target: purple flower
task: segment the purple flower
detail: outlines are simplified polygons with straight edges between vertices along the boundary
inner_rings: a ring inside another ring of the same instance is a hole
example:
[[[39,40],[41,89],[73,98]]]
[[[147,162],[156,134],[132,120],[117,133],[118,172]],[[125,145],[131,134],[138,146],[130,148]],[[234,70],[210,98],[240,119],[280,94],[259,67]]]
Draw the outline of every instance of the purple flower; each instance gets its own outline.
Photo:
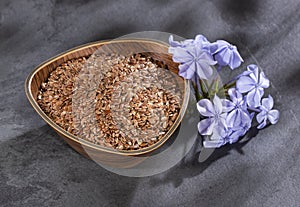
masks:
[[[204,99],[200,100],[197,104],[197,108],[199,112],[202,116],[208,117],[208,118],[201,120],[198,124],[198,130],[201,135],[210,135],[214,132],[220,133],[222,130],[227,129],[226,120],[227,113],[225,112],[224,114],[224,110],[223,108],[221,99],[216,95],[215,95],[213,100],[213,104],[209,99]]]
[[[193,78],[196,73],[200,78],[208,80],[212,76],[213,72],[211,65],[215,65],[217,62],[213,60],[213,58],[208,52],[206,43],[202,42],[205,41],[204,36],[197,36],[195,40],[186,40],[180,43],[180,42],[173,41],[173,37],[170,37],[170,43],[171,47],[169,48],[169,52],[173,54],[173,61],[180,63],[179,68],[179,75],[185,78],[185,79],[189,79]]]
[[[204,140],[203,144],[205,148],[218,148],[228,143],[232,144],[236,142],[240,136],[240,134],[232,130],[232,128],[227,128],[227,129],[216,131],[211,135],[213,136],[208,137]]]
[[[207,38],[202,35],[197,35],[195,38],[194,44],[197,46],[199,43],[204,51],[205,50],[210,53],[210,50],[211,44],[207,39]]]
[[[220,66],[224,66],[228,65],[231,69],[234,69],[240,66],[243,61],[243,60],[238,51],[236,46],[232,45],[229,43],[223,40],[218,40],[214,43],[212,43],[211,48],[211,52],[214,56],[215,60],[217,61]]]
[[[252,64],[247,67],[247,71],[242,74],[238,79],[236,83],[236,87],[237,89],[240,93],[244,93],[248,92],[246,99],[249,107],[257,107],[260,105],[260,101],[264,93],[264,88],[268,88],[269,86],[269,81],[266,77],[264,73],[265,72],[258,72],[258,68],[256,65]]]
[[[169,39],[169,43],[171,47],[170,49],[174,49],[174,47],[179,47],[184,48],[190,46],[192,46],[194,42],[194,40],[192,39],[187,39],[183,41],[174,41],[173,36],[174,35],[170,35]],[[169,51],[169,52],[173,54],[173,53]]]
[[[220,130],[218,133],[217,131],[213,133],[210,137],[204,140],[203,144],[205,148],[218,148],[228,143],[232,144],[238,141],[239,137],[240,137],[244,135],[241,135],[241,131],[233,131],[232,128],[227,128],[229,129]]]
[[[240,136],[241,137],[244,136],[249,129],[251,128],[252,120],[254,116],[254,113],[250,113],[252,114],[248,114],[247,119],[246,117],[242,123],[240,123],[242,124],[233,128],[232,129],[232,133],[231,135],[232,139],[232,143],[236,142]]]
[[[203,144],[205,148],[217,148],[222,146],[228,143],[232,144],[238,141],[240,137],[244,136],[249,129],[250,129],[254,113],[253,113],[248,116],[244,120],[239,126],[235,127],[222,128],[224,129],[222,130],[214,130],[212,136],[208,137],[204,140]]]
[[[188,39],[181,41],[174,41],[172,34],[169,38],[170,47],[168,52],[172,54],[173,61],[179,63],[179,75],[186,79],[193,79],[194,91],[202,95],[197,96],[197,100],[201,99],[197,104],[197,108],[201,116],[201,120],[198,124],[198,130],[200,134],[204,136],[203,146],[207,148],[218,148],[228,143],[232,144],[238,141],[240,137],[244,136],[251,128],[253,117],[257,113],[256,119],[259,124],[258,129],[265,127],[268,121],[272,124],[277,123],[279,118],[279,110],[272,109],[274,104],[272,96],[262,99],[264,93],[264,89],[269,87],[270,83],[263,72],[259,72],[258,66],[252,64],[247,66],[247,70],[232,80],[230,86],[234,80],[236,87],[228,90],[229,99],[221,99],[217,96],[215,90],[219,90],[218,83],[211,82],[209,87],[202,84],[201,79],[209,80],[214,74],[214,68],[212,65],[218,64],[217,72],[224,66],[229,66],[232,70],[240,66],[244,61],[238,51],[237,47],[223,40],[218,40],[212,44],[202,35],[198,35],[193,39]],[[211,97],[211,93],[215,93],[212,101],[206,98]],[[219,79],[214,76],[212,81],[216,81]],[[249,111],[254,111],[250,115]],[[227,88],[229,84],[223,87]]]
[[[242,94],[235,89],[236,88],[232,88],[228,90],[228,94],[229,94],[231,101],[227,100],[228,99],[223,99],[223,105],[228,113],[227,120],[226,119],[228,127],[235,127],[242,126],[244,122],[247,122],[249,118],[249,114],[247,110],[246,100],[245,99]]]
[[[215,132],[209,137],[207,136],[205,140],[203,142],[203,146],[206,148],[218,148],[228,143],[229,138],[230,140],[231,129],[226,129],[228,130],[222,130],[219,132]]]
[[[279,116],[279,111],[275,109],[272,109],[274,104],[274,103],[273,99],[271,95],[269,95],[268,98],[264,98],[263,97],[261,106],[258,108],[262,111],[258,114],[257,114],[256,118],[259,124],[257,128],[260,129],[264,128],[266,126],[267,122],[267,120],[269,120],[271,124],[275,124],[278,122]]]

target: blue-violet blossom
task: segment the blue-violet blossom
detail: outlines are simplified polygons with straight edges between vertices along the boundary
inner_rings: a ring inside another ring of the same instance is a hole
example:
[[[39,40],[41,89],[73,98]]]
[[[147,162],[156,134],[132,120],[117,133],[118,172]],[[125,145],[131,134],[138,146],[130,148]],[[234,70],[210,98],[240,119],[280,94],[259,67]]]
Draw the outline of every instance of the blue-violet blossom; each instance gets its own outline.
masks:
[[[173,35],[170,35],[169,39],[170,49],[169,47],[169,52],[173,54],[172,50],[177,47],[186,48],[184,47],[192,46],[195,40],[191,39],[187,39],[182,41],[174,41]]]
[[[173,41],[172,35],[169,40],[171,46],[168,51],[173,54],[173,61],[179,63],[180,63],[179,68],[179,75],[187,79],[191,79],[197,74],[199,78],[208,80],[212,76],[213,72],[211,65],[215,65],[217,63],[210,54],[207,46],[208,42],[205,37],[198,35],[195,40],[187,40],[180,42]]]
[[[234,88],[230,88],[228,91],[228,95],[230,96],[231,101],[226,99],[223,99],[223,105],[229,113],[228,112],[227,121],[227,125],[230,127],[238,127],[243,125],[243,123],[247,122],[249,119],[250,114],[249,113],[247,110],[247,106],[245,98],[241,93]]]
[[[199,77],[201,79],[217,81],[213,75],[214,73],[212,65],[218,64],[217,72],[223,66],[228,66],[232,69],[239,67],[243,61],[236,47],[221,39],[211,44],[203,35],[198,35],[193,39],[188,39],[181,41],[174,41],[172,34],[169,39],[170,46],[169,51],[173,57],[173,61],[179,63],[179,75],[186,79],[190,79],[194,78],[194,86],[196,94],[200,91],[201,95],[197,104],[197,108],[203,119],[198,124],[198,130],[200,134],[204,136],[203,144],[205,148],[218,148],[228,143],[232,144],[238,141],[240,137],[244,136],[251,127],[254,115],[257,113],[256,119],[259,124],[256,128],[260,129],[265,127],[268,121],[272,124],[277,123],[279,118],[279,110],[272,109],[274,104],[272,96],[262,99],[264,93],[264,89],[269,87],[270,83],[263,72],[259,72],[258,67],[253,64],[248,66],[246,71],[235,78],[235,88],[228,88],[224,86],[228,93],[230,99],[221,99],[215,94],[219,91],[215,91],[211,94],[210,88],[201,86],[206,81],[200,82]],[[214,97],[212,101],[206,98],[212,97],[214,93]],[[249,111],[254,111],[250,115]]]
[[[240,123],[240,125],[233,127],[221,128],[218,130],[214,130],[213,134],[209,137],[207,136],[203,142],[204,147],[207,148],[217,148],[222,146],[228,143],[232,144],[238,141],[240,137],[244,136],[246,133],[251,127],[252,120],[254,116],[254,113],[253,113],[246,116],[244,117],[243,122]],[[228,117],[226,120],[226,124],[228,125]],[[225,108],[225,111],[229,110]],[[221,100],[224,101],[224,99]]]
[[[234,69],[240,66],[243,61],[243,60],[237,49],[237,47],[223,40],[218,40],[214,43],[212,43],[210,49],[213,56],[220,66],[227,66],[227,65],[232,69]]]
[[[242,93],[248,93],[246,97],[247,103],[249,107],[258,107],[260,104],[261,99],[264,93],[264,89],[269,87],[269,81],[266,77],[264,73],[265,72],[258,72],[258,68],[256,65],[252,64],[247,67],[247,71],[244,72],[238,79],[236,83],[236,87],[239,92]]]
[[[225,112],[222,103],[222,101],[216,94],[213,99],[213,103],[208,99],[204,99],[200,100],[197,104],[197,108],[199,112],[202,116],[208,117],[208,118],[201,120],[198,124],[198,130],[201,135],[210,135],[214,132],[218,132],[218,133],[223,130],[227,129],[226,120],[227,113]]]
[[[228,143],[231,144],[232,144],[238,141],[238,139],[246,133],[246,131],[243,135],[241,132],[243,131],[241,129],[237,130],[234,131],[232,128],[227,128],[227,129],[216,131],[212,134],[212,136],[206,138],[203,142],[204,147],[207,148],[218,148]]]
[[[279,116],[279,111],[275,109],[272,109],[274,104],[274,103],[273,99],[271,95],[269,95],[268,98],[264,98],[263,97],[261,106],[258,108],[262,111],[261,112],[257,114],[256,118],[259,124],[257,128],[260,129],[264,128],[266,126],[267,122],[267,120],[269,120],[271,124],[275,124],[278,122]]]

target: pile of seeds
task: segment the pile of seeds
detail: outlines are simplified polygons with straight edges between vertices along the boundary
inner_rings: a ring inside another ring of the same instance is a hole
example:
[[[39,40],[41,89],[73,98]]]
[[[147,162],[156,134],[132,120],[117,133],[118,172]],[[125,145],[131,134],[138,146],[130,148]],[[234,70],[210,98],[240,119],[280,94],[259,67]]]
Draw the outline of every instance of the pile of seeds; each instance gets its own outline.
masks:
[[[90,142],[120,150],[135,150],[150,146],[160,140],[171,127],[178,116],[182,99],[182,91],[177,84],[180,78],[168,70],[162,68],[167,68],[163,63],[155,61],[148,57],[143,56],[139,54],[126,57],[119,55],[93,54],[87,61],[84,57],[68,61],[57,67],[50,75],[47,81],[43,83],[38,98],[38,102],[43,111],[56,123],[67,131]]]
[[[62,64],[50,73],[48,80],[41,85],[41,89],[39,93],[37,101],[43,111],[57,124],[67,131],[73,134],[76,132],[73,125],[72,104],[72,100],[73,88],[75,80],[84,64],[86,61],[86,57],[80,58],[68,61]]]

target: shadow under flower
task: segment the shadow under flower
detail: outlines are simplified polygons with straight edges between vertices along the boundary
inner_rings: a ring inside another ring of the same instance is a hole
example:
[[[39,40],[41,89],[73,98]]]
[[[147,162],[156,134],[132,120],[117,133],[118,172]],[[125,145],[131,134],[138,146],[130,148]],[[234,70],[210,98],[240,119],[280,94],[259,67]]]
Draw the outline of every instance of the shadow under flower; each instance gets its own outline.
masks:
[[[189,178],[197,176],[204,172],[211,164],[220,159],[230,155],[233,150],[237,151],[239,154],[244,155],[245,153],[243,149],[258,133],[260,131],[254,125],[242,139],[241,137],[240,141],[230,145],[228,144],[220,148],[216,149],[205,149],[202,145],[202,138],[197,139],[191,150],[188,154],[177,166],[170,170],[162,177],[155,178],[151,180],[151,185],[154,186],[163,184],[168,183],[172,183],[176,188],[180,186],[185,178]],[[200,162],[198,161],[200,157]]]

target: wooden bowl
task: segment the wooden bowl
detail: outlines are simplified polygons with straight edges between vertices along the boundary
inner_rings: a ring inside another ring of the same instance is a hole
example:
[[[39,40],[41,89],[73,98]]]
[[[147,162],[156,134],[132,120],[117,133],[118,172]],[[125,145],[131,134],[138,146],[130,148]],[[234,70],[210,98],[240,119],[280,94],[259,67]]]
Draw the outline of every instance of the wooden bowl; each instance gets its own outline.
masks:
[[[171,129],[166,133],[164,137],[154,144],[148,147],[139,150],[119,151],[91,143],[80,138],[68,132],[52,121],[43,111],[37,103],[37,97],[42,83],[48,79],[49,75],[56,67],[65,62],[72,59],[90,55],[100,48],[108,51],[112,48],[134,48],[140,51],[150,51],[147,55],[151,56],[154,60],[162,61],[166,65],[170,71],[178,74],[178,64],[174,63],[170,54],[168,54],[168,45],[165,43],[151,40],[137,39],[132,39],[128,40],[123,40],[103,41],[91,43],[71,49],[48,60],[37,67],[29,74],[25,84],[25,90],[28,100],[36,111],[43,119],[47,123],[74,149],[81,154],[99,163],[115,167],[121,167],[123,168],[135,165],[144,159],[135,159],[138,157],[142,157],[147,158],[147,155],[164,144],[171,136],[179,125],[186,110],[190,92],[189,83],[188,81],[181,78],[180,84],[183,89],[183,99],[180,112]]]

